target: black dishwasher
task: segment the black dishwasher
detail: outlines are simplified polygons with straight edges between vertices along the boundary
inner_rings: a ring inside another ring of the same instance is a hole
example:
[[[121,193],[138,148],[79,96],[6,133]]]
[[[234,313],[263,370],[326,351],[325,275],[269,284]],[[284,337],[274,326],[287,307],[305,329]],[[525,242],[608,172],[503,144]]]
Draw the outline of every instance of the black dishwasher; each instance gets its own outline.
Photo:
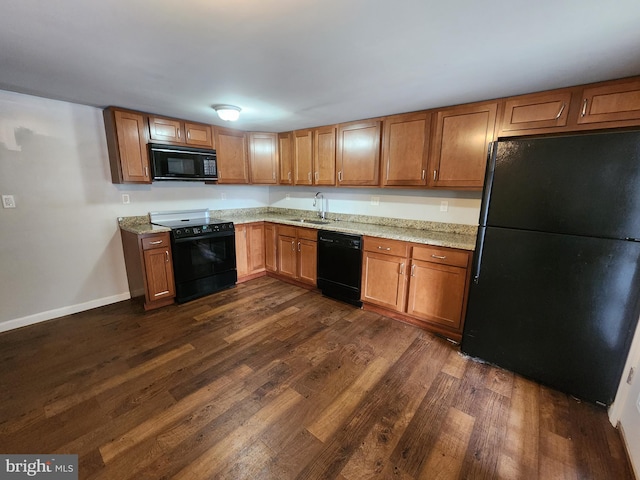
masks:
[[[360,299],[361,287],[362,249],[362,236],[321,230],[318,233],[318,241],[317,284],[323,295],[343,301],[358,306],[363,306]]]

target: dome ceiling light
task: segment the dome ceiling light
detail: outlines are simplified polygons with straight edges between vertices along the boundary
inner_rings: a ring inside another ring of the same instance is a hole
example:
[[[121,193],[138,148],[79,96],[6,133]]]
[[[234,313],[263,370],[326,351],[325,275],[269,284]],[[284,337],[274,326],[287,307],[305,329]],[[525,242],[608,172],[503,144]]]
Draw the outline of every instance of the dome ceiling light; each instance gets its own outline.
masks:
[[[220,119],[227,121],[234,121],[238,120],[240,114],[241,108],[236,106],[230,105],[214,105],[213,108],[217,113]]]

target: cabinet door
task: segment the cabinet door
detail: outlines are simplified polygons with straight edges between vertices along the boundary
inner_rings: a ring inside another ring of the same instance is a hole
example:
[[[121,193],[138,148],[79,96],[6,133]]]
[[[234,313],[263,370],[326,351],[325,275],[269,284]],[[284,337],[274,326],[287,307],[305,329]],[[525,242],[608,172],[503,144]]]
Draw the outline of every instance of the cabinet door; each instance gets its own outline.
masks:
[[[247,153],[245,135],[242,131],[216,127],[215,131],[217,155],[218,171],[219,178],[217,183],[234,184],[245,184],[249,183],[247,162]]]
[[[279,168],[279,183],[289,185],[293,184],[293,159],[292,132],[278,133]]]
[[[246,225],[235,225],[235,238],[236,260],[236,268],[238,279],[249,274],[249,257],[247,233],[247,229]]]
[[[407,258],[370,252],[365,252],[364,255],[362,285],[362,301],[374,304],[400,312],[404,311],[406,290],[406,278],[405,274]]]
[[[249,273],[257,273],[265,270],[265,254],[264,231],[264,226],[261,222],[257,224],[251,224],[247,226],[247,234],[248,238],[247,247],[249,255],[248,256],[248,269]]]
[[[165,248],[158,248],[143,251],[146,279],[146,289],[147,301],[151,302],[165,298],[169,298],[175,296],[175,290],[173,273],[171,256],[169,250]]]
[[[616,82],[611,84],[585,88],[582,93],[581,109],[577,124],[587,124],[603,122],[626,122],[620,126],[639,123],[627,121],[640,120],[640,78],[630,81]]]
[[[313,139],[312,130],[299,130],[293,132],[293,150],[294,172],[294,184],[299,185],[312,185],[313,153]]]
[[[277,246],[278,258],[278,272],[283,275],[288,276],[295,279],[297,275],[297,257],[296,238],[286,235],[278,234],[278,242]]]
[[[391,116],[384,119],[383,140],[382,152],[383,172],[382,184],[392,186],[414,186],[426,185],[426,177],[431,121],[431,114],[427,112]]]
[[[213,148],[213,140],[212,129],[210,125],[191,123],[185,123],[186,140],[186,144],[189,145]]]
[[[413,260],[411,265],[407,313],[415,317],[445,326],[454,330],[459,330],[461,326],[467,273],[466,268],[456,267],[417,260]]]
[[[277,236],[276,227],[274,224],[266,223],[264,229],[265,255],[265,269],[272,272],[277,272],[278,263],[277,250]]]
[[[338,169],[338,185],[345,186],[372,186],[379,185],[379,170],[381,121],[374,120],[370,121],[339,125],[338,130],[336,165]]]
[[[336,185],[336,127],[330,126],[315,129],[313,133],[313,158],[314,174],[313,183],[316,185]]]
[[[317,281],[317,242],[308,239],[298,238],[297,246],[298,252],[298,266],[297,276],[300,281],[316,286]]]
[[[174,119],[153,116],[149,116],[149,127],[151,140],[156,140],[177,143],[184,143],[183,132],[183,125],[181,121]]]
[[[103,110],[111,171],[113,183],[151,183],[150,168],[147,146],[147,129],[144,115],[134,112],[110,108]]]
[[[429,185],[433,187],[458,188],[468,188],[479,189],[483,187],[488,147],[493,138],[496,117],[497,103],[467,105],[441,110],[436,113],[434,138],[430,158],[430,168]]]
[[[278,162],[277,155],[277,134],[273,133],[261,133],[253,132],[249,134],[249,155],[251,178],[251,183],[256,184],[277,184],[277,179]]]
[[[562,127],[567,125],[568,114],[571,101],[571,89],[552,92],[520,96],[507,99],[501,124],[501,131],[506,133],[515,132],[521,133],[525,131],[545,128]]]

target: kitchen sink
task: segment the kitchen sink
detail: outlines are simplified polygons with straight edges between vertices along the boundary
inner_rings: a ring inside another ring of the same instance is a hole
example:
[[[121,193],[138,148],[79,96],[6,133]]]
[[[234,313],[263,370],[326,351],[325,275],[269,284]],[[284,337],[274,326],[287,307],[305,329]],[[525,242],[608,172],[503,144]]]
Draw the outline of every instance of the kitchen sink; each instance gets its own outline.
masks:
[[[291,218],[290,221],[298,222],[303,223],[307,223],[317,225],[323,225],[328,224],[331,222],[324,220],[318,220],[299,218]]]

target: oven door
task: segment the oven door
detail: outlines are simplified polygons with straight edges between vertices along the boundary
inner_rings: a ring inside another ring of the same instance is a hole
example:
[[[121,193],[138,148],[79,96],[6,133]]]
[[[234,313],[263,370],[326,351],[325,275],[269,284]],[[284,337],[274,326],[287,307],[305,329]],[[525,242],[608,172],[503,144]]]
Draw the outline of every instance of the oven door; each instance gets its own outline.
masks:
[[[172,247],[174,273],[176,285],[176,301],[182,302],[203,296],[228,287],[235,285],[237,278],[236,267],[235,236],[233,232],[227,232],[201,236],[174,239]]]

